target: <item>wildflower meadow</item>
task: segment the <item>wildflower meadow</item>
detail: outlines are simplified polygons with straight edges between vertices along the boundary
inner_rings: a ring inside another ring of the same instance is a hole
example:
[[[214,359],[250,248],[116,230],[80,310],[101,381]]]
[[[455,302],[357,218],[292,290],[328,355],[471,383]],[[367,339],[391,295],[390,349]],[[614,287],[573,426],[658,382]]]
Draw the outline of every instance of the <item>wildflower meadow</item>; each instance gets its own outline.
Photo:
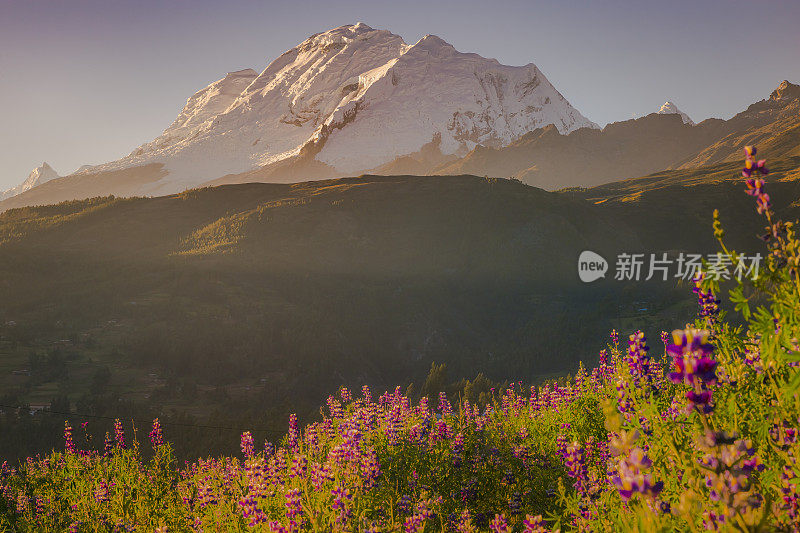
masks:
[[[691,285],[699,304],[697,320],[650,340],[641,332],[612,333],[595,369],[580,368],[573,379],[530,388],[519,382],[495,393],[485,406],[442,395],[412,401],[397,389],[376,396],[366,385],[359,393],[344,388],[328,399],[319,420],[302,427],[293,415],[286,435],[278,442],[257,442],[248,431],[241,435],[241,456],[205,458],[186,464],[177,463],[156,419],[146,440],[127,435],[118,420],[108,432],[101,450],[81,445],[87,438],[67,421],[64,432],[65,449],[0,467],[0,528],[10,531],[307,532],[382,532],[703,531],[800,531],[800,444],[797,437],[800,415],[800,245],[794,223],[778,220],[767,193],[765,161],[756,159],[756,148],[747,146],[743,185],[765,222],[759,233],[769,252],[757,279],[725,280],[701,272]],[[735,261],[741,254],[725,245],[725,232],[715,212],[713,230],[722,252]]]

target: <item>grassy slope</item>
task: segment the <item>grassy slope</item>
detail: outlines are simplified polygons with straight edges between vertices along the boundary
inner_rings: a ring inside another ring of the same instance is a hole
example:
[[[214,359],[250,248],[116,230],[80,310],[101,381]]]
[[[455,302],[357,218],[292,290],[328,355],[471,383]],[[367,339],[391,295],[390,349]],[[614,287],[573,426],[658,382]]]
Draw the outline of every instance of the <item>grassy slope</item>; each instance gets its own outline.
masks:
[[[733,245],[746,249],[757,249],[758,243],[750,228],[759,227],[761,223],[753,207],[753,198],[744,193],[743,180],[740,175],[741,162],[733,162],[692,169],[669,170],[634,179],[621,181],[588,189],[578,189],[563,191],[566,195],[585,199],[596,205],[603,206],[610,217],[623,216],[641,220],[649,243],[657,248],[672,249],[678,245],[702,247],[708,242],[713,209],[718,209],[723,223],[731,235]],[[797,218],[800,193],[800,157],[787,157],[769,162],[771,172],[767,179],[769,192],[779,214],[790,220]]]

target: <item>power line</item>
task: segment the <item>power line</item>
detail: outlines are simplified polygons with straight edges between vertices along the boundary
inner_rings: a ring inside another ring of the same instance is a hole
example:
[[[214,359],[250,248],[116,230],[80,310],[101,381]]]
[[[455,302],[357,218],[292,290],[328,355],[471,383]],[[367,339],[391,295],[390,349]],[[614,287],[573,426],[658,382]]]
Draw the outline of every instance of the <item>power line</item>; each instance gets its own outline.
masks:
[[[274,435],[283,435],[287,433],[277,430],[234,427],[193,424],[169,421],[167,426],[178,426],[205,429],[231,430],[238,431],[264,432]],[[127,419],[143,421],[141,417],[116,416],[118,417],[56,411],[42,409],[35,412],[40,413],[54,415],[61,415],[70,417],[102,419],[109,420],[122,420]],[[0,408],[11,409],[24,409],[24,406],[13,406],[0,404]]]

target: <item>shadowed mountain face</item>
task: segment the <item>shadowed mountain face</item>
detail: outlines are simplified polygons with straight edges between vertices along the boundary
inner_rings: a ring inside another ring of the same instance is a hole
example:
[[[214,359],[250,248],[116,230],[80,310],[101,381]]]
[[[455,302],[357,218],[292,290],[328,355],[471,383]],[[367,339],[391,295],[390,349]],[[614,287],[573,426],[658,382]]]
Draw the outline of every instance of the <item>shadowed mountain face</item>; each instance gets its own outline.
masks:
[[[800,155],[800,86],[784,81],[767,99],[753,104],[746,110],[726,122],[725,136],[689,158],[680,164],[679,168],[692,168],[722,162],[741,160],[742,147],[746,145],[757,145],[762,152],[773,158],[795,156]]]
[[[528,133],[503,148],[477,147],[462,158],[452,161],[410,154],[376,170],[379,174],[391,174],[397,169],[413,168],[418,174],[469,174],[519,178],[527,184],[551,190],[574,186],[593,186],[621,179],[636,177],[671,168],[689,169],[716,163],[740,160],[744,145],[756,144],[776,159],[800,154],[800,87],[785,81],[767,99],[756,103],[729,120],[709,119],[695,125],[687,124],[680,114],[652,114],[638,119],[609,124],[602,130],[583,128],[565,135],[548,126]]]
[[[572,186],[591,186],[617,179],[640,176],[669,167],[674,162],[701,149],[720,136],[722,125],[712,120],[697,126],[686,125],[678,114],[666,115],[652,114],[640,119],[611,124],[602,130],[582,129],[565,136],[548,127],[528,133],[507,147],[499,149],[477,148],[458,161],[434,169],[436,174],[467,173],[483,175],[516,177],[531,185],[551,190]]]

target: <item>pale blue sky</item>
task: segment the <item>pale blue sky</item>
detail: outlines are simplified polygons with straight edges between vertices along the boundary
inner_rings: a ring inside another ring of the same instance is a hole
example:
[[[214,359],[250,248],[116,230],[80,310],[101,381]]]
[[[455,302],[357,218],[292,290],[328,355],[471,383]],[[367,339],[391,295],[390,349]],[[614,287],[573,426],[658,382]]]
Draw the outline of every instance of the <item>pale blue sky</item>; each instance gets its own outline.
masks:
[[[36,166],[45,160],[64,176],[83,164],[95,164],[119,158],[157,135],[173,120],[191,94],[230,71],[246,68],[263,69],[270,61],[311,34],[360,20],[373,27],[389,29],[411,44],[427,33],[438,35],[462,51],[475,52],[515,66],[534,61],[561,93],[588,118],[602,124],[651,113],[669,98],[696,121],[713,116],[727,118],[770,93],[782,79],[800,82],[800,1],[605,1],[601,2],[537,1],[307,1],[87,1],[0,0],[0,190],[18,184]]]

